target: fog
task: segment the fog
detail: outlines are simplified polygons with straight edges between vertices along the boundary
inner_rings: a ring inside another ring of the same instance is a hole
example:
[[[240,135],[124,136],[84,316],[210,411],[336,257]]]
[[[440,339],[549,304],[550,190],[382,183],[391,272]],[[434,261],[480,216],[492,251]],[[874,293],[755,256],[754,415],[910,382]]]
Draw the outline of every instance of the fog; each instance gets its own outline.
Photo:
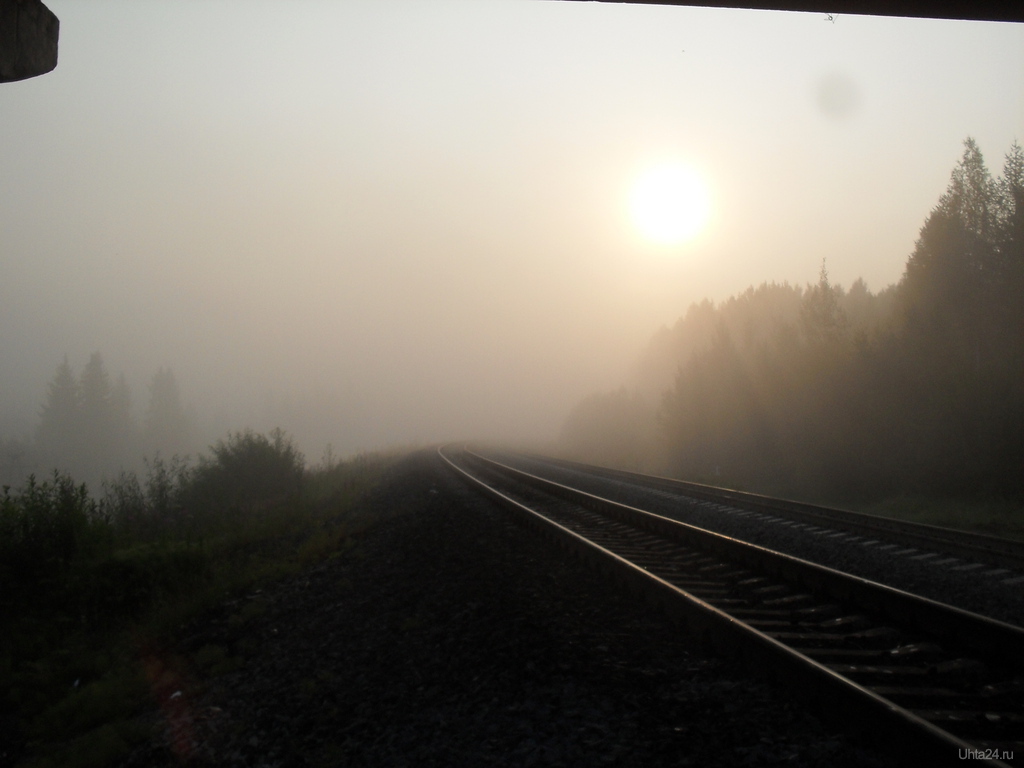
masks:
[[[824,258],[833,283],[849,286],[860,277],[876,292],[899,280],[925,217],[943,191],[968,135],[995,161],[1024,133],[1024,28],[1020,25],[746,11],[545,2],[147,3],[47,1],[61,21],[60,64],[51,74],[0,88],[0,440],[35,439],[48,386],[65,357],[77,376],[98,351],[113,382],[123,372],[134,420],[145,420],[148,386],[159,369],[173,370],[197,450],[230,430],[284,428],[313,461],[329,442],[337,454],[465,437],[542,443],[555,439],[574,406],[587,394],[627,383],[654,333],[684,316],[693,301],[726,299],[764,281],[815,283]],[[630,186],[645,169],[668,161],[684,163],[703,179],[711,216],[693,240],[665,245],[645,238],[629,218]]]

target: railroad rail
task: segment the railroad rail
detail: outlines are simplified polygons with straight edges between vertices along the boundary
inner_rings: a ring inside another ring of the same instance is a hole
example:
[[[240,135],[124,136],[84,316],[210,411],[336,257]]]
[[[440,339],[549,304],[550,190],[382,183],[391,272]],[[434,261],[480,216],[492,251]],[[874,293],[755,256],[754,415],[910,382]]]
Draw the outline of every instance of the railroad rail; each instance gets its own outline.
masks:
[[[466,450],[440,449],[439,454],[466,482],[578,556],[660,604],[699,641],[741,659],[754,669],[790,684],[823,712],[832,712],[848,726],[917,764],[944,765],[970,758],[989,766],[1024,765],[1024,629],[994,620],[565,486]]]
[[[522,454],[532,460],[585,472],[591,475],[625,482],[645,488],[663,490],[686,497],[779,516],[795,521],[844,531],[857,535],[880,536],[896,544],[942,552],[961,558],[980,561],[1024,572],[1024,542],[936,526],[893,519],[876,515],[782,499],[675,479],[598,466],[533,454]]]

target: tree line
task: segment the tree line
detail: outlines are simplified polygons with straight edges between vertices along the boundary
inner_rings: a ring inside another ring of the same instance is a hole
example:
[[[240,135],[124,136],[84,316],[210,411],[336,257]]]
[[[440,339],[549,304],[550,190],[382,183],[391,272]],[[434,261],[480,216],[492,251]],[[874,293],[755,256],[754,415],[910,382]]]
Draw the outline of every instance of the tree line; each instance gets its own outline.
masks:
[[[160,368],[149,381],[147,406],[140,421],[133,413],[132,394],[123,374],[111,378],[99,352],[94,352],[78,375],[66,358],[59,364],[48,386],[34,435],[29,439],[6,441],[0,463],[0,473],[5,484],[19,484],[29,473],[46,474],[56,468],[90,484],[98,484],[102,478],[114,476],[121,470],[136,467],[141,456],[186,454],[192,449],[192,426],[183,404],[176,379],[170,368]]]
[[[568,451],[586,459],[666,472],[693,479],[787,495],[865,500],[903,493],[1024,496],[1024,152],[1016,142],[1005,157],[1002,174],[993,178],[975,141],[968,138],[945,192],[925,220],[900,282],[875,294],[859,279],[847,291],[830,281],[824,261],[817,282],[804,287],[766,283],[716,306],[708,301],[693,305],[674,327],[656,333],[643,357],[636,387],[588,397],[568,416],[561,438]]]

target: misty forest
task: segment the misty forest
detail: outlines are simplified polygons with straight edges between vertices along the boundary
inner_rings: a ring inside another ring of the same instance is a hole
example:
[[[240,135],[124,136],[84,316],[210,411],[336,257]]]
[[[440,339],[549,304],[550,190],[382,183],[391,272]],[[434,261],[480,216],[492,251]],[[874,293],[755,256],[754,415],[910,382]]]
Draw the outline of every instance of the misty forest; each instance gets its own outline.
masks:
[[[1007,153],[1001,175],[993,178],[975,141],[968,138],[945,192],[926,219],[900,282],[874,293],[859,279],[847,289],[830,282],[825,256],[816,284],[765,283],[716,305],[707,300],[692,305],[673,327],[658,330],[640,357],[631,386],[586,397],[567,415],[559,448],[574,458],[773,494],[837,501],[874,500],[904,494],[1018,496],[1024,492],[1024,152],[1016,142]],[[123,375],[112,377],[97,351],[77,373],[64,357],[42,396],[35,434],[5,439],[0,446],[0,481],[10,487],[57,470],[96,491],[164,459],[183,464],[196,449],[196,416],[185,407],[173,371],[162,367],[149,380],[144,406],[138,409]]]
[[[140,420],[134,413],[132,394],[123,374],[112,380],[99,352],[94,352],[80,374],[76,374],[66,357],[57,367],[43,401],[34,438],[10,439],[5,442],[0,460],[0,481],[10,485],[21,481],[25,476],[55,469],[65,472],[95,488],[103,481],[124,470],[137,468],[142,457],[185,456],[192,448],[190,418],[184,409],[174,372],[162,367],[153,376],[148,387],[148,402]]]
[[[589,396],[579,403],[565,423],[561,437],[566,452],[585,461],[665,473],[688,479],[779,495],[838,501],[870,501],[896,495],[1019,497],[1024,490],[1024,151],[1015,142],[1006,156],[1002,174],[993,179],[975,141],[968,138],[945,192],[926,219],[900,282],[873,294],[861,279],[845,289],[830,282],[825,257],[816,285],[762,284],[715,306],[709,301],[693,305],[673,327],[659,330],[642,356],[635,386]]]
[[[846,290],[830,282],[826,258],[813,285],[764,284],[720,304],[697,303],[671,328],[659,330],[643,353],[632,388],[588,396],[571,412],[562,429],[561,451],[576,458],[781,495],[852,502],[903,495],[1019,499],[1024,488],[1024,153],[1015,143],[998,178],[992,178],[974,141],[969,139],[945,193],[925,221],[900,283],[873,294],[861,279]],[[157,639],[180,631],[192,619],[228,605],[223,637],[195,649],[190,664],[208,678],[238,671],[255,652],[248,629],[267,609],[256,588],[358,550],[360,537],[382,518],[360,504],[399,460],[399,454],[360,455],[338,462],[328,449],[322,463],[311,467],[286,432],[233,432],[196,457],[195,416],[185,407],[173,372],[162,367],[151,378],[140,414],[123,375],[112,377],[97,351],[79,372],[64,358],[40,400],[35,434],[3,442],[0,514],[0,619],[10,631],[0,634],[0,721],[9,733],[0,751],[32,749],[46,757],[39,765],[105,765],[151,737],[135,717],[153,697],[177,696],[188,666],[153,651]]]

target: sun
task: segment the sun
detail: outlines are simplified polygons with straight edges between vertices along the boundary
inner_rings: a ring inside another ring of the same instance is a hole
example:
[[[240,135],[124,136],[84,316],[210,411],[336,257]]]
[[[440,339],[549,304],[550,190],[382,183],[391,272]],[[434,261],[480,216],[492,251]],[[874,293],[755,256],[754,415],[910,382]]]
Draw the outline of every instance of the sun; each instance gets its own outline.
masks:
[[[665,163],[649,169],[638,177],[631,190],[630,205],[633,221],[643,235],[654,242],[664,245],[677,245],[693,239],[706,225],[710,212],[710,202],[707,190],[699,175],[688,166],[676,163]]]

